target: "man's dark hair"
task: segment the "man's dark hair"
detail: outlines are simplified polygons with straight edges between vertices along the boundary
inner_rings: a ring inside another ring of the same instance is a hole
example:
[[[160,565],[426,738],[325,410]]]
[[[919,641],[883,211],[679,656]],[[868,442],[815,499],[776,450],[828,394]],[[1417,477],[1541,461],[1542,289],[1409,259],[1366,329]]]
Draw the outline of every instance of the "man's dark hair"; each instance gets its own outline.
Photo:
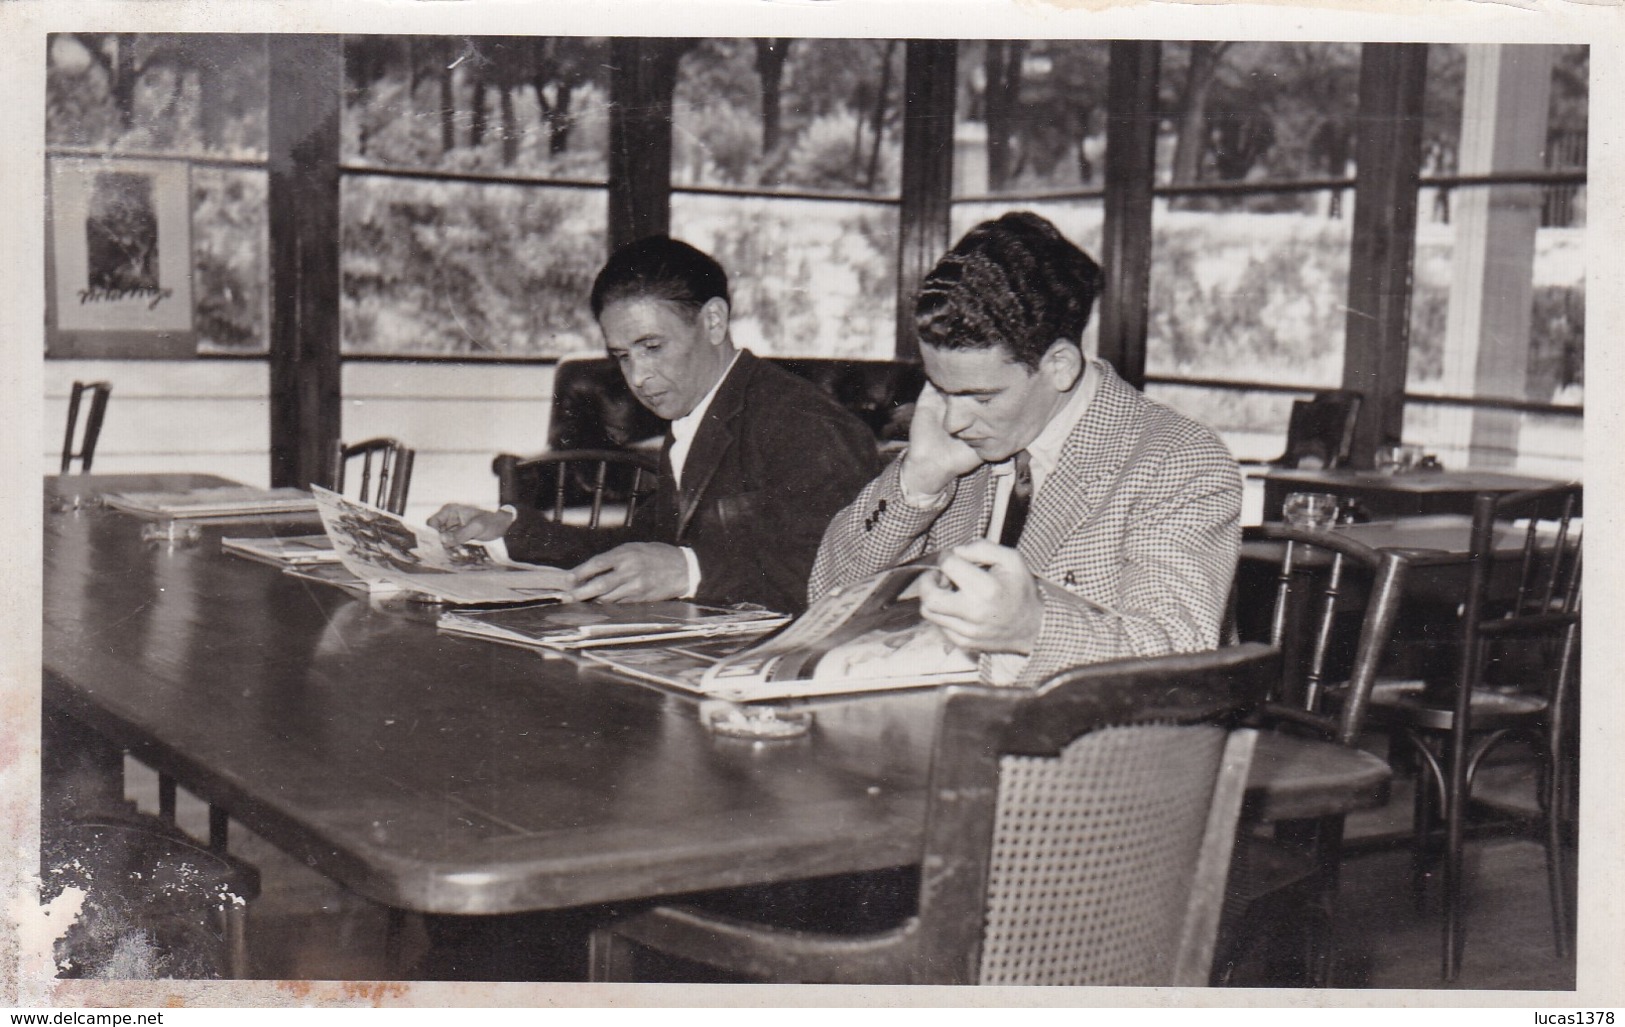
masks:
[[[597,319],[608,304],[631,298],[649,298],[663,300],[680,305],[695,315],[704,304],[715,297],[730,301],[727,275],[713,258],[689,244],[661,235],[653,235],[624,245],[617,249],[599,272],[592,288],[590,302],[593,315]]]
[[[1001,345],[1010,359],[1036,371],[1044,352],[1058,339],[1080,343],[1101,284],[1101,270],[1094,260],[1060,234],[1048,220],[1029,212],[1016,212],[980,224],[965,235],[923,279],[915,304],[915,322],[920,343],[943,349],[972,351]]]

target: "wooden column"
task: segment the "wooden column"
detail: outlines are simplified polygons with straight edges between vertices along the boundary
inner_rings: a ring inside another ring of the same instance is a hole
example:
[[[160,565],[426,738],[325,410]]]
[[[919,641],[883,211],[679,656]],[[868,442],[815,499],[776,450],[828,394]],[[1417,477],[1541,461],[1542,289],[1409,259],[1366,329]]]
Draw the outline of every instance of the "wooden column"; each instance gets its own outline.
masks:
[[[644,236],[669,233],[673,97],[679,59],[692,42],[685,40],[616,37],[611,42],[611,84],[608,169],[609,251]]]
[[[1111,43],[1107,103],[1107,138],[1101,259],[1104,278],[1099,314],[1099,353],[1130,385],[1144,389],[1152,245],[1152,222],[1161,45],[1158,41],[1115,41]]]
[[[339,172],[340,109],[343,87],[342,37],[335,35],[267,35],[269,77],[267,122],[269,254],[271,290],[270,357],[271,485],[302,487],[326,480],[331,451],[341,432],[340,291],[339,260]]]
[[[1351,247],[1343,386],[1365,394],[1350,455],[1354,467],[1371,468],[1377,447],[1401,440],[1408,355],[1427,44],[1366,43],[1362,48],[1356,145],[1357,174]]]
[[[957,42],[950,40],[913,40],[906,43],[897,286],[896,354],[899,359],[918,360],[919,350],[914,324],[914,302],[919,283],[950,246],[950,209],[953,175],[953,143],[956,90]]]
[[[1453,275],[1444,351],[1444,391],[1451,394],[1526,398],[1536,235],[1541,219],[1542,191],[1538,185],[1508,185],[1455,190],[1452,223],[1454,232]],[[1467,175],[1543,170],[1554,48],[1544,45],[1468,45],[1458,171]],[[1441,440],[1458,453],[1465,451],[1474,466],[1511,466],[1516,456],[1522,415],[1515,411],[1482,409],[1444,411]]]

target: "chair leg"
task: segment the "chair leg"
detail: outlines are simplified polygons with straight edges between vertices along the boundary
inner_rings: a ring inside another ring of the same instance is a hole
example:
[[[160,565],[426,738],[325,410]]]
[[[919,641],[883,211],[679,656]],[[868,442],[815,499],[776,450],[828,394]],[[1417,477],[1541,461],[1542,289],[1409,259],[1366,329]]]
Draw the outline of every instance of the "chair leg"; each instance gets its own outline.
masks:
[[[247,906],[228,901],[220,909],[224,936],[227,952],[227,972],[230,979],[243,980],[252,978],[247,942]]]
[[[166,774],[158,774],[158,786],[159,816],[172,825],[176,822],[177,806],[177,785],[174,778]]]
[[[1568,958],[1568,933],[1567,900],[1563,871],[1562,811],[1566,802],[1564,773],[1561,744],[1555,736],[1548,745],[1544,819],[1544,838],[1555,949],[1558,959]]]
[[[635,979],[635,945],[610,929],[600,928],[592,932],[589,944],[589,980],[595,982],[628,982]]]
[[[1435,780],[1430,762],[1419,753],[1413,753],[1417,764],[1413,800],[1413,818],[1411,862],[1411,881],[1413,908],[1420,913],[1426,909],[1427,876],[1434,858],[1434,841],[1437,823],[1437,811],[1435,803]]]
[[[209,835],[208,844],[210,849],[219,852],[227,852],[229,837],[229,815],[226,810],[211,803],[208,808],[209,826]]]
[[[1336,946],[1336,928],[1344,818],[1339,816],[1321,818],[1316,825],[1315,851],[1320,864],[1317,874],[1318,893],[1316,899],[1318,925],[1311,928],[1306,955],[1307,982],[1310,987],[1323,988],[1330,986]]]
[[[1442,974],[1446,982],[1454,981],[1460,972],[1464,946],[1464,926],[1462,919],[1464,852],[1464,812],[1468,799],[1462,753],[1454,752],[1448,772],[1448,784],[1444,798],[1446,829],[1443,881],[1444,928]]]
[[[403,969],[401,965],[407,919],[407,912],[399,907],[388,907],[385,930],[384,947],[386,965],[392,974],[399,975]]]

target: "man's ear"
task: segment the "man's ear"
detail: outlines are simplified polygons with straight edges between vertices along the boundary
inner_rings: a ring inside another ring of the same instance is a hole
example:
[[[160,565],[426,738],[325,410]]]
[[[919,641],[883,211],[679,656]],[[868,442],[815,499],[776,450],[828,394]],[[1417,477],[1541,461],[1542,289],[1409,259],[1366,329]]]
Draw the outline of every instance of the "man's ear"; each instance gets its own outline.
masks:
[[[730,311],[728,302],[720,297],[714,297],[701,306],[699,316],[707,341],[714,345],[719,345],[726,337],[729,323]]]
[[[1040,361],[1039,370],[1049,377],[1050,382],[1057,391],[1068,391],[1076,385],[1083,371],[1085,363],[1080,346],[1076,342],[1058,338],[1046,351]]]

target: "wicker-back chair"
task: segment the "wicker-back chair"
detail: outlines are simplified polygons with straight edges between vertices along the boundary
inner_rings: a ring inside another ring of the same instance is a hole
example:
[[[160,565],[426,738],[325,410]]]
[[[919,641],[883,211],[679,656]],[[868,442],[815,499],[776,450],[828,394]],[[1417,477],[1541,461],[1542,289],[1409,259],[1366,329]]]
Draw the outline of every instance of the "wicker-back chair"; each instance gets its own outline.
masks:
[[[1251,644],[1213,653],[1113,662],[1063,672],[1035,690],[958,686],[945,691],[932,765],[916,913],[894,927],[867,934],[818,934],[748,923],[684,906],[659,907],[598,929],[592,940],[593,980],[636,979],[639,951],[648,950],[717,968],[729,975],[775,982],[1129,985],[1206,985],[1226,875],[1254,734],[1230,728],[1238,713],[1262,695],[1279,673],[1276,651]]]

